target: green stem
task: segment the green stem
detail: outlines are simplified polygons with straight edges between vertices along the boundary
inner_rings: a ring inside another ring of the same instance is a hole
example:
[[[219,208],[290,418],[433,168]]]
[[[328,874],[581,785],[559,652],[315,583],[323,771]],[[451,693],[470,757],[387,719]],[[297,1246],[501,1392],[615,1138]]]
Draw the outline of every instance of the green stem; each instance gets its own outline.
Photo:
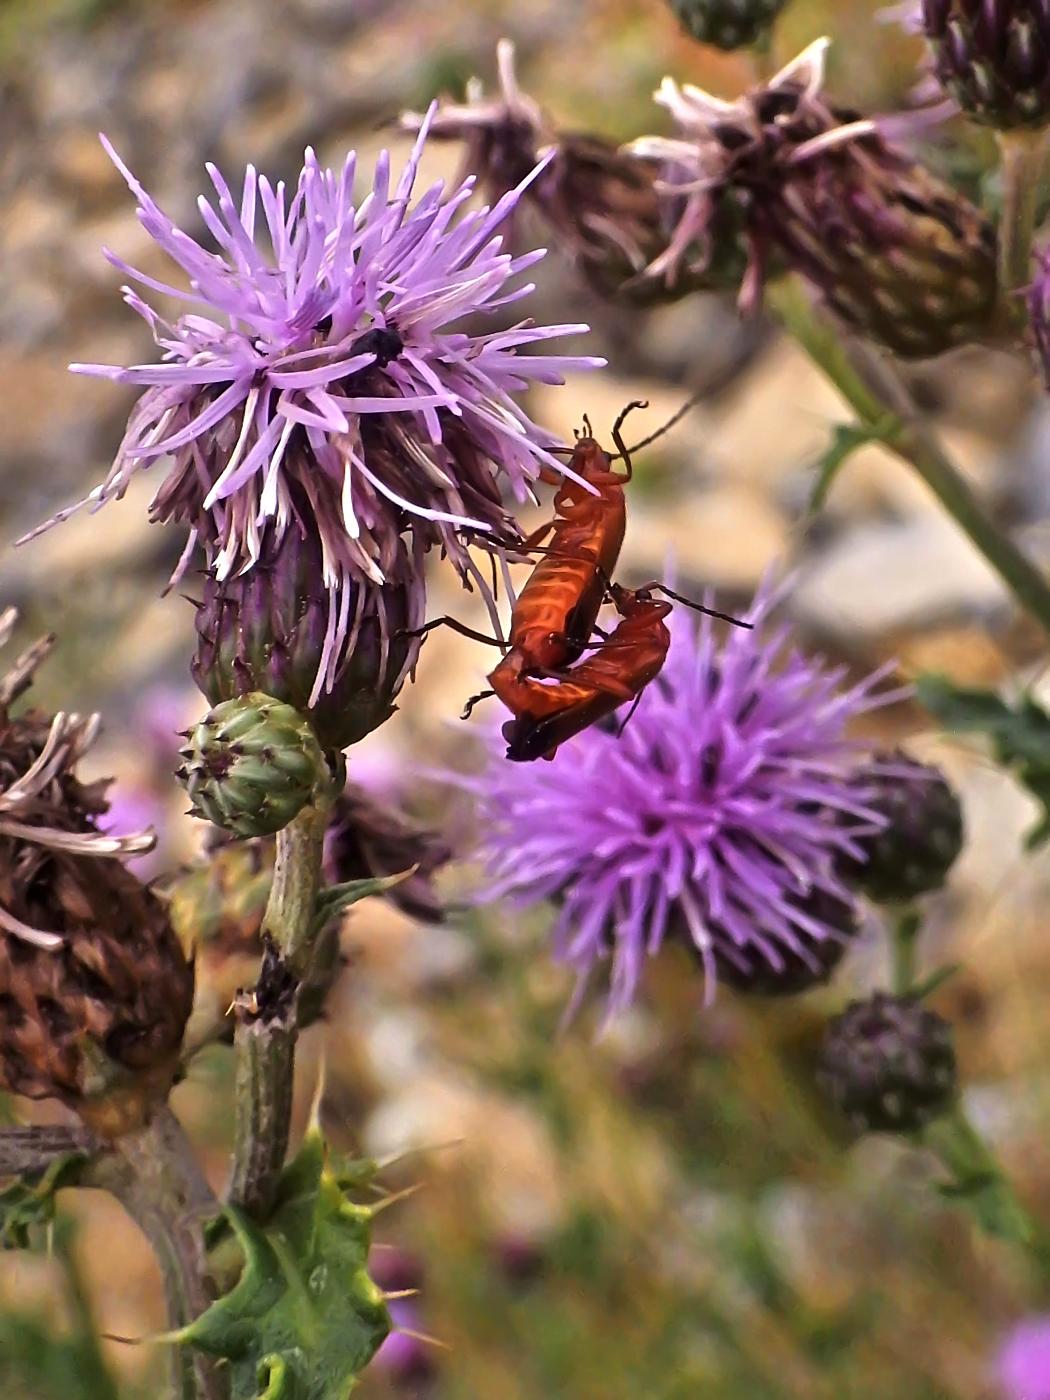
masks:
[[[1045,172],[1047,144],[1045,131],[1015,131],[999,133],[1003,194],[999,234],[999,266],[1002,291],[1006,296],[1027,285],[1030,279],[1031,248]]]
[[[110,1149],[87,1165],[82,1183],[104,1189],[116,1196],[149,1241],[158,1260],[164,1281],[170,1327],[179,1328],[199,1316],[213,1300],[203,1234],[203,1220],[218,1214],[220,1208],[193,1155],[192,1149],[177,1119],[166,1105],[143,1128],[116,1138]],[[179,1400],[226,1400],[228,1389],[225,1376],[210,1360],[180,1347],[172,1348],[172,1395]]]
[[[1039,1227],[1020,1203],[994,1155],[970,1121],[958,1099],[950,1110],[925,1128],[920,1135],[920,1141],[937,1155],[950,1174],[950,1180],[942,1191],[969,1209],[980,1227],[988,1234],[1032,1249],[1037,1258],[1043,1253]]]
[[[1050,586],[1044,577],[991,520],[966,481],[923,422],[906,387],[890,360],[861,342],[840,338],[827,320],[819,316],[801,285],[789,280],[771,291],[770,300],[787,328],[813,361],[825,372],[865,426],[877,429],[884,444],[913,468],[1019,601],[1050,635]]]
[[[893,964],[893,984],[895,993],[899,996],[908,996],[915,985],[918,938],[921,928],[921,915],[915,908],[902,907],[893,914],[892,952]]]
[[[331,793],[320,788],[315,798],[278,836],[274,876],[263,924],[263,936],[266,949],[257,989],[238,1001],[235,1052],[237,1064],[234,1156],[228,1198],[257,1218],[264,1220],[272,1208],[289,1141],[300,987],[309,981],[318,947],[317,911],[324,837],[331,808]]]

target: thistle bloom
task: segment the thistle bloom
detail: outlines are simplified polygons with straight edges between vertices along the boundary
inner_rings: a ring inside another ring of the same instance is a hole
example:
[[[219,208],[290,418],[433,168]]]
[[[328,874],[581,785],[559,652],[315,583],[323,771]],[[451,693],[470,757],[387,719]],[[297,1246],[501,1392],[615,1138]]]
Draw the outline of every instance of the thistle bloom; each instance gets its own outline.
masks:
[[[739,297],[744,311],[758,306],[771,257],[778,256],[803,275],[844,321],[905,357],[928,357],[994,332],[997,307],[997,279],[994,230],[974,205],[890,143],[891,124],[833,108],[822,94],[828,40],[819,40],[768,82],[731,103],[692,87],[666,78],[655,99],[670,111],[681,130],[678,138],[645,137],[631,145],[636,154],[666,161],[666,186],[678,212],[673,237],[649,271],[655,277],[690,261],[694,249],[710,243],[710,227],[730,206],[741,218],[750,259]]]
[[[538,326],[527,320],[483,335],[460,328],[464,317],[497,313],[532,290],[512,281],[544,255],[541,249],[516,258],[503,251],[500,230],[540,167],[533,169],[491,209],[463,211],[474,184],[469,179],[447,192],[440,181],[411,203],[427,120],[401,176],[392,186],[388,154],[380,155],[368,195],[355,203],[353,152],[339,172],[323,169],[310,149],[293,194],[248,167],[238,198],[214,166],[207,167],[217,198],[197,203],[214,252],[174,224],[105,141],[106,148],[136,198],[141,225],[185,275],[188,287],[170,285],[106,254],[133,283],[182,301],[187,310],[169,322],[128,285],[124,300],[148,322],[161,352],[160,363],[129,366],[73,365],[73,370],[143,387],[110,472],[84,501],[99,506],[123,493],[134,474],[167,457],[172,465],[151,506],[154,520],[182,522],[190,532],[179,575],[199,543],[209,571],[219,582],[246,572],[292,529],[304,529],[319,542],[330,620],[319,673],[331,684],[333,662],[353,625],[360,585],[398,584],[407,570],[419,579],[419,551],[439,544],[464,577],[477,575],[466,551],[465,533],[516,537],[500,488],[523,501],[542,466],[562,472],[554,438],[532,423],[512,397],[531,382],[560,383],[566,368],[602,364],[593,358],[529,353],[550,339],[587,329],[579,325]]]
[[[443,102],[429,127],[433,138],[464,142],[464,169],[476,175],[488,196],[496,201],[523,182],[539,160],[544,160],[542,172],[523,189],[522,207],[527,205],[558,235],[558,242],[594,289],[602,295],[637,302],[672,300],[696,289],[730,286],[742,269],[738,240],[723,220],[708,229],[709,255],[701,264],[671,267],[660,281],[643,275],[667,244],[667,227],[658,186],[659,162],[633,156],[602,135],[558,131],[517,82],[514,45],[504,39],[496,46],[500,91],[488,98],[476,78],[469,82],[465,103]],[[401,116],[403,129],[418,131],[427,119],[413,112]]]
[[[625,1008],[635,992],[645,960],[670,937],[686,939],[703,962],[710,998],[719,972],[736,985],[759,986],[782,975],[797,982],[800,965],[821,981],[829,971],[828,943],[842,943],[852,930],[853,899],[836,871],[842,856],[861,857],[860,838],[881,823],[849,778],[861,746],[845,734],[850,719],[895,697],[877,693],[880,671],[850,688],[842,688],[842,672],[791,648],[788,627],[764,628],[780,593],[764,588],[749,614],[755,630],[732,629],[720,645],[706,618],[697,633],[679,611],[672,620],[673,641],[665,668],[646,690],[623,733],[594,727],[563,746],[552,761],[513,766],[502,760],[497,740],[483,773],[463,781],[477,799],[480,855],[487,872],[484,898],[507,897],[520,908],[551,898],[560,906],[553,937],[557,956],[577,972],[580,987],[601,962],[611,961],[610,1012]]]
[[[972,119],[999,129],[1042,127],[1050,121],[1050,9],[1044,0],[913,0],[919,27],[930,42],[934,72],[941,85]]]
[[[997,1355],[996,1370],[1004,1400],[1050,1400],[1050,1315],[1036,1315],[1020,1321],[1007,1336]]]

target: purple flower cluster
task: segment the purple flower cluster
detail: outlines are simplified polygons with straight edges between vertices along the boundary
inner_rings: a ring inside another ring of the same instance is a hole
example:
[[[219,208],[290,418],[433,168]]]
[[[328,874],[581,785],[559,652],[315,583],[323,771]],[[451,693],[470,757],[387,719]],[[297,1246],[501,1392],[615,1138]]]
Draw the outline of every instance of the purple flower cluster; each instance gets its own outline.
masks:
[[[560,906],[553,936],[557,955],[578,973],[578,991],[601,962],[611,962],[609,1011],[620,1011],[632,1001],[646,958],[673,936],[693,945],[705,971],[709,998],[717,977],[809,966],[818,980],[827,967],[827,943],[848,933],[836,911],[852,914],[853,901],[836,868],[841,858],[863,859],[858,837],[879,829],[881,819],[866,806],[864,790],[849,782],[861,745],[846,734],[849,721],[897,696],[876,690],[885,670],[843,689],[843,672],[792,648],[786,625],[766,633],[764,623],[782,590],[761,591],[748,616],[755,630],[732,629],[721,644],[706,618],[698,632],[678,613],[669,658],[621,734],[614,727],[590,729],[562,747],[551,762],[509,766],[495,741],[483,773],[462,781],[477,798],[479,853],[487,872],[484,899],[506,897],[521,908],[551,899]]]
[[[142,226],[185,275],[186,287],[161,281],[106,253],[132,283],[185,304],[182,315],[168,321],[129,285],[124,300],[149,323],[161,362],[129,366],[73,365],[73,370],[143,387],[111,470],[83,503],[98,506],[122,494],[134,474],[167,457],[172,465],[151,506],[154,520],[182,522],[190,531],[180,574],[198,545],[219,582],[246,572],[292,529],[317,538],[333,617],[326,659],[341,649],[362,587],[418,577],[420,553],[438,544],[464,576],[473,573],[465,536],[518,537],[501,497],[502,481],[521,502],[542,467],[565,470],[551,450],[558,441],[529,420],[512,396],[534,382],[560,383],[566,369],[601,365],[597,358],[533,353],[548,340],[587,329],[580,325],[538,326],[528,320],[486,334],[460,328],[464,317],[489,316],[526,297],[533,287],[511,282],[543,256],[543,249],[516,258],[503,251],[501,230],[539,165],[491,208],[465,210],[474,182],[467,179],[448,192],[440,181],[411,203],[428,117],[400,178],[393,183],[388,154],[381,154],[365,198],[355,198],[356,159],[352,152],[339,172],[323,168],[310,149],[294,192],[248,168],[238,195],[212,165],[207,166],[216,197],[197,201],[212,249],[175,225],[106,143],[107,150],[134,194]]]
[[[998,1353],[996,1369],[1004,1400],[1050,1400],[1050,1316],[1036,1315],[1020,1321],[1006,1337]]]

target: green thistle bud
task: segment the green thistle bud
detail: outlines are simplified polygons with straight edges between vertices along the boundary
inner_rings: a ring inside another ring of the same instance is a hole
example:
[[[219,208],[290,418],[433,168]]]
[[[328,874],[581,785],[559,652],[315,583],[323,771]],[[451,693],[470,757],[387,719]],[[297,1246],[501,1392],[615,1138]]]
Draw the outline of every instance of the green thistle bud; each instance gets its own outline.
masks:
[[[864,857],[844,864],[842,875],[871,899],[880,903],[906,902],[941,886],[962,848],[964,833],[963,817],[959,799],[936,767],[920,764],[901,751],[877,755],[873,766],[856,774],[850,785],[863,795],[864,804],[886,823],[879,832],[854,838]]]
[[[1000,129],[1042,127],[1050,123],[1050,13],[1044,0],[921,0],[921,23],[932,49],[935,71],[939,82],[973,120]]]
[[[221,582],[208,575],[196,620],[198,643],[191,669],[197,685],[211,704],[259,691],[284,702],[309,719],[323,749],[344,749],[377,728],[393,713],[395,699],[417,655],[420,641],[410,633],[421,624],[425,601],[421,572],[412,569],[402,542],[384,569],[390,582],[380,586],[345,583],[353,596],[347,600],[342,643],[333,646],[333,595],[325,581],[321,549],[315,538],[291,529],[246,573]]]
[[[310,800],[319,781],[327,776],[327,765],[310,724],[291,706],[262,693],[256,692],[217,704],[191,731],[189,745],[180,752],[186,761],[178,773],[191,800],[193,813],[242,838],[271,834],[287,826]]]
[[[684,29],[696,40],[730,51],[755,45],[765,37],[787,0],[669,0],[670,5]]]
[[[917,1130],[949,1108],[957,1087],[955,1058],[949,1023],[914,1000],[879,992],[867,1001],[855,1001],[828,1025],[821,1052],[818,1083],[834,1104],[843,1112],[857,1131],[903,1133]]]

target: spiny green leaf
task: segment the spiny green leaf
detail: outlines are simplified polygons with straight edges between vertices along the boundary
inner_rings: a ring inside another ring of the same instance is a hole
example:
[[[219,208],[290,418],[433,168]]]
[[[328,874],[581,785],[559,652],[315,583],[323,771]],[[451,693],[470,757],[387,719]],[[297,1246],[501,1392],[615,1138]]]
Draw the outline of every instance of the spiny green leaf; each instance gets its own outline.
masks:
[[[861,424],[839,424],[834,427],[831,443],[815,464],[818,474],[811,493],[808,508],[811,514],[823,508],[835,478],[840,470],[855,451],[872,442],[887,442],[900,422],[894,417],[889,415],[873,425]]]
[[[229,1360],[233,1400],[344,1400],[389,1330],[389,1318],[381,1291],[366,1273],[373,1209],[352,1203],[330,1166],[320,1132],[311,1128],[298,1155],[285,1170],[276,1207],[266,1225],[258,1225],[237,1208],[227,1206],[226,1215],[244,1253],[244,1264],[239,1282],[190,1325],[168,1338]]]
[[[918,698],[950,732],[984,734],[990,741],[997,761],[1010,768],[1021,783],[1041,805],[1043,814],[1024,839],[1029,850],[1050,840],[1050,715],[1029,695],[1021,696],[1012,706],[992,691],[957,686],[946,677],[930,675],[920,678],[917,687]]]
[[[383,893],[409,878],[418,867],[414,866],[409,869],[391,876],[361,879],[327,887],[319,893],[316,904],[315,923],[320,926],[328,922],[353,904],[367,897]]]

